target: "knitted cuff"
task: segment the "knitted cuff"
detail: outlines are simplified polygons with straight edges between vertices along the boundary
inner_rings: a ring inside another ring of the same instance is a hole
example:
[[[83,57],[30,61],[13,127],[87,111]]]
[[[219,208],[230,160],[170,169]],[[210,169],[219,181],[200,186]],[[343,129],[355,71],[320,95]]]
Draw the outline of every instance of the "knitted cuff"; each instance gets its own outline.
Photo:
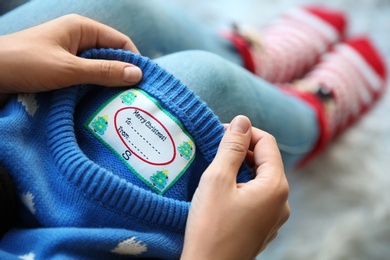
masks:
[[[326,112],[324,108],[323,103],[318,95],[314,93],[302,91],[292,88],[284,87],[280,89],[288,95],[296,96],[297,97],[304,101],[313,109],[316,114],[319,128],[319,138],[315,146],[310,153],[305,156],[298,164],[296,168],[301,168],[322,152],[323,152],[330,142],[332,137],[331,132],[326,121]]]

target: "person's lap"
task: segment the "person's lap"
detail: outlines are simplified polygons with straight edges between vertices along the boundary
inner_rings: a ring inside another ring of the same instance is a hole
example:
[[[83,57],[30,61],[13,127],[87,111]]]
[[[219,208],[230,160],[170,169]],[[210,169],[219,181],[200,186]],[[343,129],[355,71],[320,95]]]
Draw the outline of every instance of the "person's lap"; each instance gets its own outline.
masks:
[[[205,101],[208,105],[223,122],[229,122],[235,115],[243,114],[249,117],[254,125],[274,135],[281,151],[286,169],[290,169],[313,148],[318,137],[318,129],[314,112],[306,105],[297,99],[285,95],[275,87],[248,72],[240,67],[241,60],[238,54],[228,42],[220,37],[209,28],[189,18],[178,9],[167,2],[155,1],[125,1],[119,0],[114,3],[105,1],[73,1],[34,0],[0,17],[0,35],[24,29],[69,13],[77,13],[91,18],[113,27],[129,36],[134,42],[142,54],[156,60],[161,66],[171,72]],[[207,51],[215,54],[197,51],[176,52],[195,49]]]
[[[227,59],[238,64],[241,64],[241,59],[227,40],[221,38],[210,28],[201,24],[184,13],[177,7],[168,1],[150,0],[146,1],[128,0],[116,0],[116,2],[100,0],[86,0],[82,1],[74,0],[65,1],[55,0],[31,0],[31,1],[0,17],[0,35],[18,31],[56,18],[65,14],[76,13],[91,18],[114,28],[129,36],[134,42],[142,54],[152,59],[167,54],[179,51],[194,49],[206,50],[218,54]]]
[[[193,90],[214,112],[222,122],[229,123],[236,115],[243,114],[250,118],[254,126],[274,135],[280,148],[286,169],[291,169],[309,152],[313,149],[318,137],[318,129],[316,115],[308,106],[296,98],[286,95],[276,87],[234,64],[229,62],[217,55],[208,52],[198,51],[186,51],[165,56],[154,60],[160,65],[178,78],[187,86]]]

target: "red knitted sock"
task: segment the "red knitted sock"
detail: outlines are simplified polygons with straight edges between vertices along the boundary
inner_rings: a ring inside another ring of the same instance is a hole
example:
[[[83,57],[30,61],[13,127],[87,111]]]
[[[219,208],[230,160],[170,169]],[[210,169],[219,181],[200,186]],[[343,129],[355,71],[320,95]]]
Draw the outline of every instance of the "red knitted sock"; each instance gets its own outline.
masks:
[[[386,87],[386,67],[384,62],[376,48],[367,37],[361,37],[346,41],[334,46],[333,50],[323,55],[320,62],[305,76],[303,80],[297,82],[296,87],[291,88],[287,91],[300,97],[314,108],[319,118],[319,123],[322,133],[317,147],[313,153],[314,154],[323,149],[329,141],[359,119],[375,104],[382,95]]]
[[[320,56],[343,37],[346,25],[346,19],[343,13],[322,7],[299,7],[291,10],[285,13],[272,23],[265,27],[260,34],[261,36],[243,31],[233,32],[227,35],[243,57],[245,67],[264,79],[273,83],[282,83],[289,82],[304,75],[318,60]]]

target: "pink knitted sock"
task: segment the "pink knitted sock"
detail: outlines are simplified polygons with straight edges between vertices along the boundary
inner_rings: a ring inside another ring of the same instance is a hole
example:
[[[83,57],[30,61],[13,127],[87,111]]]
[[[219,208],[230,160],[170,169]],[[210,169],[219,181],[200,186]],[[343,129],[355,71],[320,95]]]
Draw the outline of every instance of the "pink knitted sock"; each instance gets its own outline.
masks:
[[[320,63],[303,79],[311,85],[317,85],[329,91],[333,97],[334,101],[333,107],[328,114],[328,120],[331,132],[335,135],[349,126],[361,117],[365,112],[371,108],[382,95],[386,86],[386,67],[384,62],[376,48],[366,36],[352,39],[340,44],[336,45],[333,50],[322,57]]]
[[[385,90],[387,83],[386,66],[384,61],[375,47],[367,37],[358,37],[335,45],[333,49],[322,56],[320,62],[301,80],[296,81],[294,84],[281,85],[281,89],[288,94],[294,95],[300,98],[311,106],[318,116],[319,127],[321,132],[317,146],[309,156],[303,161],[306,162],[323,150],[332,139],[350,126],[364,115],[364,114],[375,105]]]
[[[236,47],[243,57],[245,67],[264,79],[273,83],[280,83],[289,82],[304,75],[318,60],[320,56],[343,37],[346,25],[346,19],[343,13],[323,7],[298,7],[287,12],[282,15],[263,29],[257,36],[249,35],[244,31],[234,31],[226,35]]]

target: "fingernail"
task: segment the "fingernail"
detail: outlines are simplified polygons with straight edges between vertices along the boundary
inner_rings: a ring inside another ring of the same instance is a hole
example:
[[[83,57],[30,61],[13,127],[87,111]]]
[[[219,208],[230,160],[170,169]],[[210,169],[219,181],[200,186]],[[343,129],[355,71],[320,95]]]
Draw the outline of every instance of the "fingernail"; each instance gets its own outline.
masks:
[[[139,81],[142,77],[142,72],[139,67],[133,66],[129,66],[131,67],[125,67],[124,70],[124,78],[123,80],[128,83],[135,83]]]
[[[247,133],[251,125],[249,120],[247,117],[243,116],[236,116],[232,121],[230,125],[230,130],[233,132],[239,133],[243,133],[243,134]]]

